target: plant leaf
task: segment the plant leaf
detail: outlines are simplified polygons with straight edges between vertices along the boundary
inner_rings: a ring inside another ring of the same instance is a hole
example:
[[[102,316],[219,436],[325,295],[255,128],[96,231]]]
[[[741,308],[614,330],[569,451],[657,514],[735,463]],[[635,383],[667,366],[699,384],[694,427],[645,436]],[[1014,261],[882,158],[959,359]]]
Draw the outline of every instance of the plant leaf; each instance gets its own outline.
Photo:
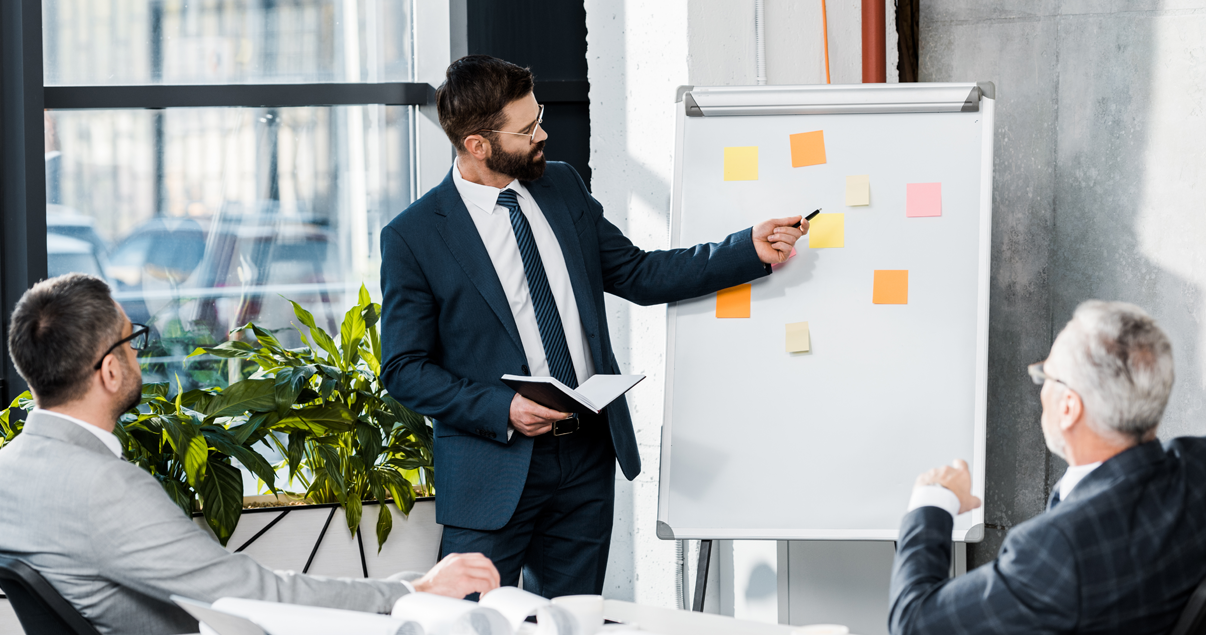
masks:
[[[185,422],[175,415],[165,415],[158,418],[178,459],[184,468],[188,484],[196,490],[199,485],[200,481],[204,479],[208,466],[209,448],[205,438],[198,434],[191,421]]]
[[[348,527],[354,537],[358,530],[363,511],[362,508],[362,503],[358,497],[353,496],[349,496],[344,507]]]
[[[214,461],[211,465],[208,473],[197,490],[201,501],[203,514],[207,523],[217,536],[222,546],[226,545],[238,523],[242,505],[242,475],[237,469],[222,461]]]
[[[293,306],[295,314],[302,323],[309,328],[310,333],[316,343],[330,355],[329,361],[334,364],[342,364],[342,357],[333,339],[324,330],[317,326],[311,313],[292,300],[288,300]]]
[[[223,416],[236,416],[248,411],[257,412],[276,410],[275,395],[275,381],[269,377],[260,379],[247,379],[234,383],[213,398],[204,412],[209,420]]]
[[[236,459],[245,467],[263,481],[271,491],[276,492],[275,481],[275,471],[265,458],[253,450],[237,443],[235,437],[226,430],[218,426],[207,426],[203,428],[202,433],[213,447],[220,452]]]
[[[290,411],[290,416],[283,418],[272,427],[277,429],[302,430],[309,431],[320,437],[334,432],[347,432],[352,430],[355,419],[350,410],[341,404],[335,403],[325,403]]]
[[[343,355],[343,368],[353,368],[358,360],[360,344],[365,334],[366,326],[364,318],[359,307],[353,307],[346,312],[340,331],[340,339]]]
[[[255,348],[249,343],[238,340],[227,340],[215,346],[209,347],[200,347],[194,350],[188,357],[188,358],[207,353],[222,358],[249,358],[255,355]]]
[[[392,531],[393,525],[392,513],[388,506],[384,501],[380,501],[380,511],[376,527],[376,534],[378,545],[378,554],[380,554],[384,543]]]
[[[326,475],[341,502],[344,502],[347,496],[347,491],[343,475],[342,462],[336,449],[328,445],[315,444],[314,447],[323,462],[323,466]]]
[[[263,412],[251,416],[246,423],[228,429],[234,436],[236,442],[240,445],[249,445],[248,440],[254,438],[258,440],[256,433],[262,428],[267,431],[279,421],[279,416],[274,412]]]
[[[312,365],[293,368],[284,368],[276,372],[275,381],[275,401],[277,414],[284,418],[296,402],[298,397],[310,378],[315,373],[315,369]]]

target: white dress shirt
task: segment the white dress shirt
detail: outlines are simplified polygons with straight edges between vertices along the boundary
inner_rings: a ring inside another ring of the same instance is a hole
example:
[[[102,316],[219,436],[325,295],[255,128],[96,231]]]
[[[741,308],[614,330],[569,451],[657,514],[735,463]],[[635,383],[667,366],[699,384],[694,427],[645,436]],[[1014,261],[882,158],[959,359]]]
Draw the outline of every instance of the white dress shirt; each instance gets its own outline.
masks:
[[[115,435],[94,425],[53,410],[35,409],[35,412],[39,411],[45,414],[53,415],[75,424],[81,427],[98,438],[103,444],[119,458],[122,458],[122,447]]]
[[[924,506],[934,506],[944,509],[954,517],[959,515],[960,504],[956,495],[946,488],[940,485],[928,485],[914,489],[908,507],[908,512]],[[1065,500],[1076,486],[1090,473],[1103,463],[1097,462],[1090,464],[1075,466],[1069,466],[1057,486],[1060,501]]]
[[[489,255],[509,304],[532,376],[551,376],[539,330],[522,260],[511,223],[509,210],[497,204],[497,198],[505,188],[516,191],[521,212],[525,215],[532,231],[561,320],[567,344],[579,386],[594,374],[593,361],[561,247],[550,225],[531,194],[517,179],[501,189],[464,180],[455,161],[453,171],[454,184],[466,206]]]

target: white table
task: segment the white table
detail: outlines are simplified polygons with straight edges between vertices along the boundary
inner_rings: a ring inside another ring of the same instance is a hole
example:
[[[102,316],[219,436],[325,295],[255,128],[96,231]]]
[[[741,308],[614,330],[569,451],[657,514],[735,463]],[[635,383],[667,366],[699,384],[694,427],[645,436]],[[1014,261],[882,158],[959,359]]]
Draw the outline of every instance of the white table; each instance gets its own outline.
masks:
[[[737,633],[744,635],[791,635],[796,627],[743,620],[721,615],[640,605],[626,601],[614,600],[604,600],[604,617],[609,620],[619,622],[661,635],[729,635]]]

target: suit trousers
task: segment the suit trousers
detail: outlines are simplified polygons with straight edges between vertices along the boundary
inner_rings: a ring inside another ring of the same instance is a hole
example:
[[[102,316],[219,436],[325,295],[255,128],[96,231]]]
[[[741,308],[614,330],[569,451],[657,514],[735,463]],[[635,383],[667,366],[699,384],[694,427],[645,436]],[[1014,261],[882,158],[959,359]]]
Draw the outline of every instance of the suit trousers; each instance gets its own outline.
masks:
[[[599,417],[572,434],[555,436],[550,432],[535,438],[527,479],[515,512],[506,525],[496,530],[479,530],[449,526],[444,527],[440,554],[479,552],[490,558],[498,570],[502,586],[516,586],[522,570],[524,589],[547,598],[579,594],[602,594],[613,522],[616,459],[605,418]]]

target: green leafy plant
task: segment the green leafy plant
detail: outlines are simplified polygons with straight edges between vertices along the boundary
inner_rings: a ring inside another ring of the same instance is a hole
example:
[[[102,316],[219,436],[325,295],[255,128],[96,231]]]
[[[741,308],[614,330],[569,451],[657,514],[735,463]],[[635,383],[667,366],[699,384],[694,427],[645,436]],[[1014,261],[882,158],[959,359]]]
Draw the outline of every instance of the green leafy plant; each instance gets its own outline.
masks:
[[[376,528],[379,551],[392,529],[393,515],[385,503],[391,499],[404,514],[410,514],[418,488],[420,495],[433,495],[432,430],[430,423],[389,396],[380,379],[381,344],[378,329],[380,309],[362,285],[358,303],[345,314],[337,341],[316,323],[311,313],[291,300],[295,316],[306,330],[294,325],[303,346],[287,349],[273,332],[250,323],[231,332],[251,334],[255,343],[232,339],[215,346],[198,348],[191,356],[206,353],[228,359],[243,359],[259,366],[249,378],[233,383],[202,408],[208,418],[229,417],[227,426],[237,440],[271,443],[285,458],[276,468],[288,470],[288,481],[301,483],[306,498],[319,503],[337,502],[345,509],[348,526],[353,535],[359,530],[363,501],[374,500],[382,504]]]
[[[377,327],[381,310],[362,285],[358,303],[344,316],[338,342],[316,324],[312,315],[293,301],[293,311],[310,336],[295,325],[303,347],[285,348],[273,332],[250,323],[231,332],[252,335],[254,342],[233,339],[194,351],[189,358],[207,353],[228,360],[247,360],[257,365],[254,373],[227,386],[183,390],[178,379],[175,395],[166,382],[144,384],[140,407],[123,415],[114,430],[128,459],[155,476],[171,499],[187,514],[198,510],[224,546],[239,522],[242,507],[243,475],[231,461],[236,461],[253,473],[267,490],[278,494],[277,471],[288,469],[288,484],[300,483],[305,498],[316,503],[339,503],[345,510],[349,529],[355,534],[359,529],[363,501],[374,500],[381,504],[376,529],[379,551],[392,530],[393,516],[385,502],[392,500],[404,514],[409,514],[418,495],[433,496],[432,429],[428,421],[391,398],[380,381],[381,342]],[[10,421],[11,409],[33,410],[34,404],[27,391],[0,414],[0,450],[20,433],[24,421]],[[285,458],[274,467],[256,447],[259,443],[276,450]]]

